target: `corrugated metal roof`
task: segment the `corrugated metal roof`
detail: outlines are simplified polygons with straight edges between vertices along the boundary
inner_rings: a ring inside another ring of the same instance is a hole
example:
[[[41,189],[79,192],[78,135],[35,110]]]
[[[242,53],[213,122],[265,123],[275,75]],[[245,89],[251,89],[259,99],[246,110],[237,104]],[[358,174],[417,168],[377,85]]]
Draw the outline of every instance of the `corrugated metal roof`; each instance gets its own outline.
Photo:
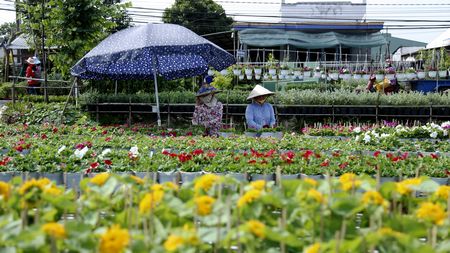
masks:
[[[7,44],[7,49],[30,49],[30,47],[27,41],[27,39],[25,35],[23,34],[21,34],[8,45]]]

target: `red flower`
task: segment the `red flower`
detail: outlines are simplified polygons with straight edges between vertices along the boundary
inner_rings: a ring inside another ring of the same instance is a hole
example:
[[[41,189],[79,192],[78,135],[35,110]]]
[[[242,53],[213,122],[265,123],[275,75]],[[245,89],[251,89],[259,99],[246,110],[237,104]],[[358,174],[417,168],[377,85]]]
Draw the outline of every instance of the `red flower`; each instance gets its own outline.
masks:
[[[315,158],[321,158],[321,155],[319,153],[315,153]]]
[[[177,157],[179,156],[175,153],[170,153],[169,156],[173,158],[176,157]]]
[[[162,153],[164,155],[168,155],[171,153],[166,150],[163,150]]]
[[[14,147],[15,150],[19,152],[22,152],[23,150],[23,149],[22,145],[18,145]]]
[[[97,130],[96,127],[92,127],[91,130],[92,131],[96,131]]]
[[[208,152],[207,155],[207,157],[212,158],[216,156],[217,155],[213,152]]]
[[[256,162],[256,160],[254,159],[252,159],[247,162],[250,164],[255,164]]]
[[[91,163],[90,166],[91,169],[96,169],[99,165],[99,163],[97,162],[93,162],[95,163]]]
[[[204,153],[205,152],[201,149],[197,149],[193,151],[192,154],[195,155],[200,155]]]
[[[409,153],[408,152],[404,152],[401,156],[402,160],[406,160],[408,157]]]
[[[264,159],[259,163],[263,164],[267,164],[268,162]]]
[[[350,164],[347,162],[345,162],[339,165],[340,170],[341,169],[347,168],[346,167]]]
[[[179,161],[183,163],[188,161],[192,159],[192,156],[190,154],[182,153],[178,155],[178,157]]]
[[[248,154],[247,150],[246,152],[245,150],[243,153],[243,157],[244,155],[246,157]]]
[[[400,158],[402,157],[397,156],[396,157],[392,157],[391,160],[391,161],[396,162],[402,159]]]
[[[270,157],[271,156],[275,153],[276,153],[276,151],[272,149],[267,152],[266,153],[264,156],[266,157]]]
[[[381,153],[381,151],[375,151],[373,155],[374,157],[378,157]]]
[[[104,162],[106,165],[111,166],[112,165],[112,161],[110,160],[104,160]]]
[[[54,127],[52,130],[53,133],[57,133],[58,132],[58,128]]]
[[[330,162],[328,159],[325,159],[320,165],[320,166],[325,167],[329,166]]]
[[[187,131],[186,136],[192,136],[194,134],[192,132],[188,132]]]
[[[437,159],[440,157],[436,154],[432,153],[430,155],[433,159]]]
[[[103,130],[105,131],[102,131],[102,135],[106,135],[108,133],[107,130]]]
[[[387,158],[391,158],[391,160],[394,155],[391,153],[387,153],[386,156]]]
[[[234,159],[235,161],[239,161],[240,159],[240,157],[239,156],[235,156]]]
[[[334,151],[332,154],[333,157],[340,157],[341,156],[340,151]]]
[[[42,134],[41,137],[41,139],[47,139],[47,138],[46,134]]]
[[[109,142],[112,138],[111,137],[107,137],[106,139],[105,137],[105,142]]]
[[[313,155],[314,153],[314,152],[310,150],[306,150],[308,151],[304,151],[306,152],[301,156],[307,160],[309,160],[309,157]]]
[[[7,157],[3,158],[0,162],[0,166],[6,166],[11,160],[12,162],[12,158],[10,157]]]

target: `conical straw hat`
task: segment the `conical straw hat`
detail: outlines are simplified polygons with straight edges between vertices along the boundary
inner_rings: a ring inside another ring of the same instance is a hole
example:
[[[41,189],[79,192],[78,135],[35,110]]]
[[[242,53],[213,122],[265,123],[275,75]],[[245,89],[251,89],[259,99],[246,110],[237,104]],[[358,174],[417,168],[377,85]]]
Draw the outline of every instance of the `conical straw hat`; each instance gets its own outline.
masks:
[[[256,85],[247,98],[247,100],[249,100],[259,96],[266,95],[273,95],[274,93],[265,88],[260,85]]]

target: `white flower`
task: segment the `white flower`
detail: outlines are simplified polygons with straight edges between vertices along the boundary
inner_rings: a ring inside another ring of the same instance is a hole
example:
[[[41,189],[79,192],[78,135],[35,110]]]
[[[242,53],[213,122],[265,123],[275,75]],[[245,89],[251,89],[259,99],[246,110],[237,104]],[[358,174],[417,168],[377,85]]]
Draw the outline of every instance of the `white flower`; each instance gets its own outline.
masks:
[[[390,136],[390,134],[388,134],[382,133],[380,137],[381,138],[386,138]]]
[[[370,135],[368,135],[366,134],[363,139],[365,142],[366,143],[370,142],[371,138]]]
[[[445,129],[443,132],[443,136],[448,136],[448,130]]]
[[[433,131],[430,135],[431,138],[437,138],[438,134],[438,133],[434,131],[434,133]]]
[[[105,156],[111,152],[111,149],[107,148],[108,149],[103,150],[101,154],[99,156],[100,159],[104,159]]]
[[[353,129],[353,132],[358,133],[362,132],[361,131],[361,127],[357,127]]]
[[[138,148],[137,146],[133,146],[135,147],[131,147],[129,152],[134,156],[138,156],[139,155]]]
[[[357,137],[356,135],[355,141],[358,142],[359,142],[360,138],[360,135],[358,135]]]
[[[64,145],[60,147],[57,152],[59,154],[64,150],[66,149],[66,146]]]
[[[447,122],[443,122],[441,125],[442,128],[450,128],[450,121],[445,121]]]
[[[82,159],[89,149],[86,145],[84,148],[80,150],[78,149],[75,150],[74,154],[77,158]]]

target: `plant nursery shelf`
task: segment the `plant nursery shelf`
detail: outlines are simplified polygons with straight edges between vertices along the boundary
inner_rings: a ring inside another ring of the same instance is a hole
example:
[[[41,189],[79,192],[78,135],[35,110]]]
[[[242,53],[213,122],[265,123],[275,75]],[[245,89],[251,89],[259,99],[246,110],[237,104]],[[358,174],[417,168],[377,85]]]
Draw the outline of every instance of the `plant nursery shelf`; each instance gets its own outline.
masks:
[[[450,106],[446,105],[274,105],[277,116],[282,117],[291,117],[295,116],[306,117],[330,117],[333,119],[343,117],[362,118],[372,118],[378,121],[379,118],[401,118],[424,119],[450,119]],[[87,112],[96,114],[98,119],[100,114],[128,114],[129,118],[136,114],[156,114],[155,104],[147,103],[96,103],[87,105]],[[195,104],[160,104],[160,113],[167,116],[174,115],[190,115],[194,112]],[[224,104],[224,117],[237,116],[241,116],[245,115],[246,104]]]

